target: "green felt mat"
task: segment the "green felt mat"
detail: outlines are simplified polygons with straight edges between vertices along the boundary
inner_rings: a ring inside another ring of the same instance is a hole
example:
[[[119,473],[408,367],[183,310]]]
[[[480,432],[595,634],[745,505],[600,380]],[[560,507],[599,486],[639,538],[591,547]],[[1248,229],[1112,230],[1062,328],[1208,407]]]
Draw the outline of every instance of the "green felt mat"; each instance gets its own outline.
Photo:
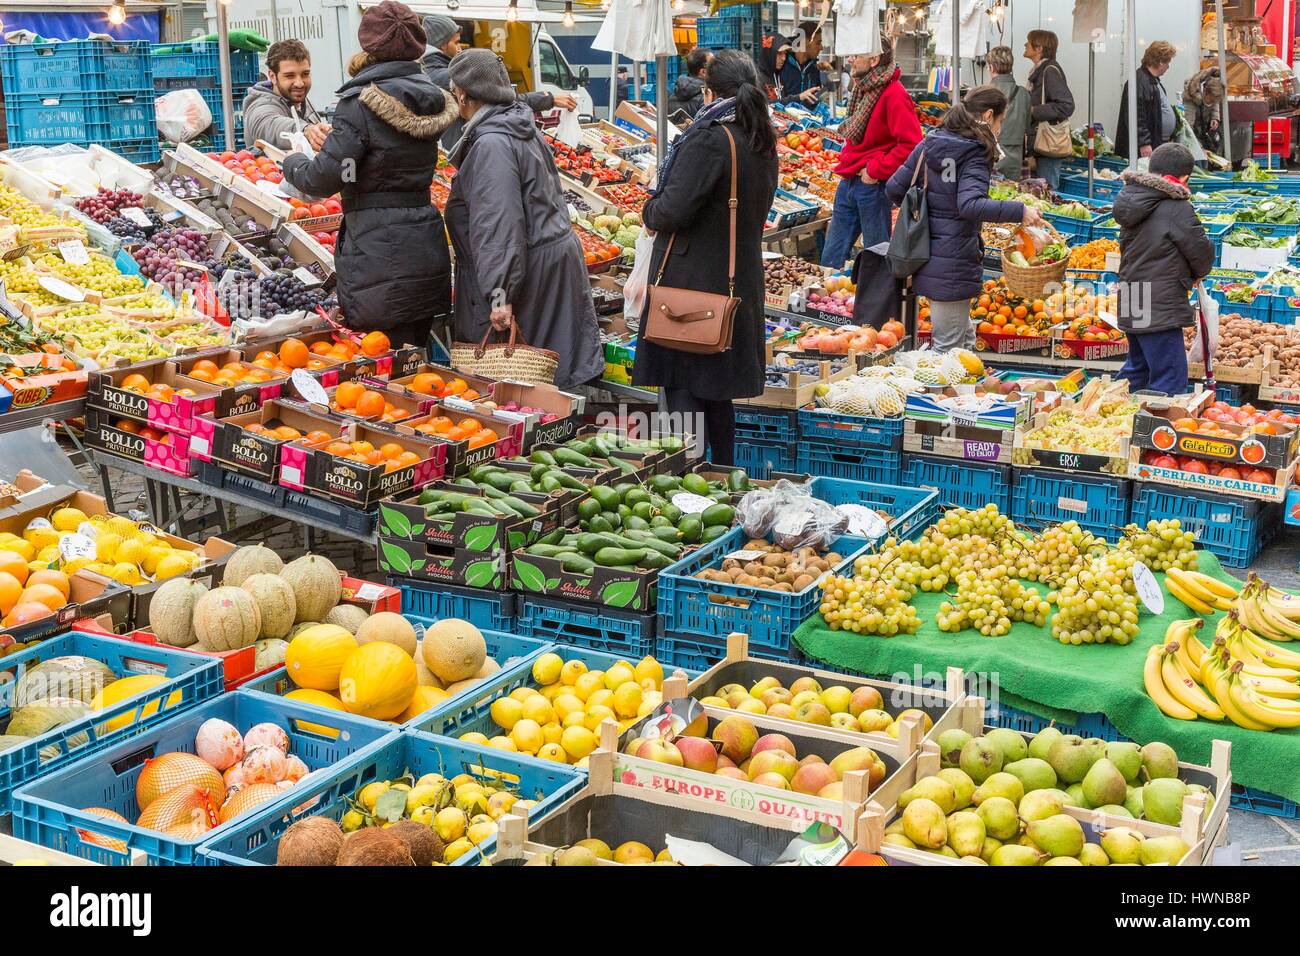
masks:
[[[1163,741],[1175,747],[1181,760],[1208,765],[1213,739],[1225,739],[1233,745],[1231,765],[1234,782],[1300,802],[1300,729],[1261,732],[1242,729],[1227,721],[1181,721],[1164,716],[1144,692],[1142,674],[1147,648],[1163,636],[1170,621],[1197,616],[1166,591],[1166,609],[1161,616],[1141,611],[1141,632],[1130,645],[1064,645],[1051,636],[1050,629],[1017,622],[1005,637],[984,637],[977,632],[943,633],[933,621],[944,594],[918,592],[913,602],[923,623],[917,634],[883,638],[830,630],[818,614],[802,624],[793,639],[807,657],[869,675],[913,674],[916,665],[941,676],[947,666],[958,666],[973,674],[996,675],[1002,703],[1070,724],[1076,715],[1102,713],[1122,734],[1138,742]],[[1239,586],[1241,581],[1226,574],[1213,555],[1198,551],[1199,570]],[[1218,614],[1201,631],[1202,644],[1210,645]]]

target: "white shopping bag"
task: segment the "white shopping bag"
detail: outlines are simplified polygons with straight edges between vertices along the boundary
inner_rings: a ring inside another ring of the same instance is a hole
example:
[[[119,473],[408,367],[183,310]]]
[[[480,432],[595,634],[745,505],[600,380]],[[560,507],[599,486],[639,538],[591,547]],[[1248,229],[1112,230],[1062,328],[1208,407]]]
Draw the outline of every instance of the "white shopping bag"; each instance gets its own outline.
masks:
[[[302,153],[310,160],[315,158],[316,152],[310,145],[304,132],[305,126],[300,118],[295,117],[295,130],[291,132],[286,132],[279,134],[287,142],[274,145],[286,147],[290,153]],[[287,197],[310,202],[319,197],[313,197],[302,193],[292,186],[288,179],[284,179],[278,186],[280,192]]]
[[[654,234],[649,230],[644,228],[637,240],[634,253],[635,261],[632,270],[624,284],[624,319],[640,321],[646,300],[650,263],[654,242]]]
[[[213,117],[210,109],[197,90],[180,88],[155,99],[156,126],[166,140],[175,144],[186,143],[198,136],[212,125]]]
[[[559,109],[559,121],[554,134],[559,141],[572,148],[576,148],[579,144],[582,136],[582,130],[576,110]]]
[[[1203,282],[1197,282],[1194,322],[1195,337],[1188,355],[1189,362],[1207,364],[1207,355],[1211,360],[1219,348],[1219,320],[1220,304],[1210,296]]]

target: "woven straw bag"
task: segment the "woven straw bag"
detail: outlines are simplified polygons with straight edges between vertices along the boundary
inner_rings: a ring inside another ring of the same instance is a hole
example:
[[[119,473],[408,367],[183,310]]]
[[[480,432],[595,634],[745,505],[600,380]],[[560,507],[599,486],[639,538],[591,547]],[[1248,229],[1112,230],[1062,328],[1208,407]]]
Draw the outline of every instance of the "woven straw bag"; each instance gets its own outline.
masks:
[[[518,322],[511,324],[508,342],[491,343],[493,331],[490,327],[481,343],[453,343],[450,362],[455,369],[481,377],[497,380],[508,380],[535,384],[554,385],[559,357],[557,353],[517,342]]]
[[[1049,288],[1054,287],[1059,290],[1067,271],[1069,259],[1068,250],[1066,256],[1057,263],[1022,266],[1012,263],[1007,256],[1007,246],[1001,250],[1001,264],[1007,287],[1014,293],[1022,297],[1033,299],[1045,297]],[[1043,223],[1055,240],[1062,240],[1058,231],[1048,222]]]

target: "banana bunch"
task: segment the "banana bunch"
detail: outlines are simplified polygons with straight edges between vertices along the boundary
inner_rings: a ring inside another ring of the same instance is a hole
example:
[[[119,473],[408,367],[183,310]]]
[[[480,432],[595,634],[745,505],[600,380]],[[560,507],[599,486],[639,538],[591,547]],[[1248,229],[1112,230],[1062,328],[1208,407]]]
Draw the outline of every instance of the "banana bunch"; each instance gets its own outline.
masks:
[[[1268,640],[1284,642],[1300,639],[1300,600],[1269,585],[1252,572],[1237,599],[1236,606],[1241,624],[1247,629]]]
[[[1234,607],[1234,600],[1238,598],[1240,592],[1231,585],[1201,572],[1170,567],[1166,570],[1165,585],[1170,594],[1198,614],[1209,616],[1218,611],[1228,611]],[[1300,610],[1300,601],[1296,601],[1297,607]]]
[[[1197,682],[1207,652],[1194,635],[1204,624],[1201,618],[1173,621],[1167,629],[1164,640],[1152,645],[1148,650],[1143,673],[1145,690],[1163,714],[1175,719],[1192,720],[1199,718],[1217,721],[1225,719],[1225,713]]]

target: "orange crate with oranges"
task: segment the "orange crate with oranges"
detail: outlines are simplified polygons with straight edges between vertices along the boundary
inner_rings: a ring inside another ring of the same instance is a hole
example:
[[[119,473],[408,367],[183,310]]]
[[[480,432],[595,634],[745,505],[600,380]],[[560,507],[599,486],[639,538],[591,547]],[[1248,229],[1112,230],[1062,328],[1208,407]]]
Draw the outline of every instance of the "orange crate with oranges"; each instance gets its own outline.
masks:
[[[1230,467],[1240,478],[1257,469],[1282,469],[1294,461],[1300,448],[1300,428],[1279,416],[1271,418],[1250,408],[1238,408],[1213,400],[1213,393],[1203,391],[1195,401],[1145,401],[1135,415],[1130,446],[1176,457],[1191,456]]]
[[[223,353],[208,353],[187,356],[173,361],[182,377],[223,388],[223,395],[218,412],[225,417],[253,411],[264,402],[280,397],[290,373],[287,369],[271,368],[243,360],[241,351],[231,349]]]
[[[88,374],[79,360],[65,355],[45,352],[35,352],[27,354],[10,356],[0,372],[0,413],[15,411],[76,399],[86,395]]]
[[[474,467],[493,460],[522,454],[523,448],[524,425],[522,421],[508,421],[479,410],[468,411],[439,404],[433,407],[423,416],[403,422],[397,426],[399,431],[447,443],[450,448],[447,458],[447,474],[452,477],[460,477]]]
[[[289,442],[280,447],[279,483],[284,487],[342,501],[362,510],[374,509],[379,501],[423,486],[446,475],[453,446],[422,434],[384,431],[357,421],[344,422],[340,437],[315,443]]]
[[[400,422],[419,417],[426,411],[428,405],[412,397],[371,387],[359,380],[351,380],[326,390],[327,405],[316,402],[302,402],[317,412],[364,420],[379,427],[391,427]]]
[[[271,399],[255,410],[228,416],[201,415],[194,418],[188,451],[192,457],[205,461],[215,461],[228,468],[268,482],[277,482],[281,447],[290,441],[317,445],[341,437],[344,423],[324,414],[317,414],[306,408]]]
[[[420,363],[413,372],[384,380],[373,377],[369,379],[373,384],[395,394],[418,397],[425,411],[442,399],[456,397],[472,402],[492,399],[497,383],[493,380],[470,375],[438,364]]]
[[[86,394],[88,408],[98,410],[113,418],[129,420],[153,430],[182,434],[189,434],[194,416],[202,414],[224,414],[220,404],[224,386],[183,376],[170,358],[95,371],[88,374]]]
[[[276,336],[244,343],[243,356],[255,365],[280,371],[304,368],[326,388],[357,378],[387,379],[395,375],[403,376],[423,362],[423,350],[413,346],[405,346],[394,349],[387,335],[381,331],[354,336],[322,327],[284,336]]]
[[[1018,295],[1008,288],[1003,278],[985,280],[982,292],[970,300],[970,317],[976,325],[977,349],[1003,354],[1019,352],[1040,351],[1044,355],[1050,354],[1051,327],[1054,323],[1047,300],[1026,298]],[[923,326],[928,327],[929,320],[928,302],[922,302],[919,315]]]

